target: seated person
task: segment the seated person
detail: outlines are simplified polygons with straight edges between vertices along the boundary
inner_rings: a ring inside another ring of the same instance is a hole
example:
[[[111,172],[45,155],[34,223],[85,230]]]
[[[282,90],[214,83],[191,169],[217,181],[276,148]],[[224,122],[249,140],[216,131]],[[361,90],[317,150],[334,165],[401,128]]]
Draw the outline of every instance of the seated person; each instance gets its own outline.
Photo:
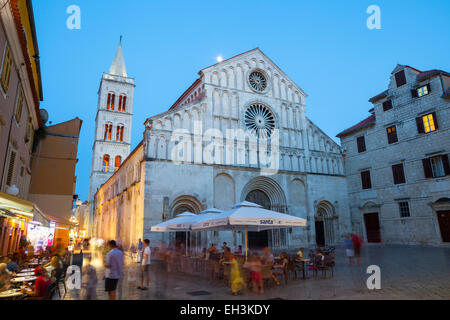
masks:
[[[243,246],[239,245],[235,252],[235,254],[241,255],[242,253],[242,247]]]
[[[0,293],[9,289],[10,285],[11,274],[7,268],[7,265],[4,263],[0,263]]]
[[[280,256],[281,263],[277,265],[273,265],[272,277],[276,284],[279,285],[280,283],[275,274],[284,274],[286,268],[288,263],[287,254],[288,253],[283,252]]]
[[[34,272],[37,277],[35,281],[34,288],[30,286],[25,282],[22,284],[26,287],[21,290],[23,294],[25,294],[32,297],[39,298],[45,298],[47,294],[48,288],[51,282],[50,278],[44,268],[40,266],[39,266],[35,268]]]
[[[304,248],[300,248],[298,252],[297,251],[298,259],[301,260],[303,259],[303,256]]]
[[[272,253],[270,252],[270,248],[268,247],[266,247],[263,249],[262,262],[264,265],[271,265],[271,267],[274,263],[274,257]]]
[[[61,277],[63,270],[63,263],[60,258],[59,255],[54,255],[51,260],[48,264],[44,265],[44,267],[49,273],[53,278],[54,275],[55,280],[59,279]]]

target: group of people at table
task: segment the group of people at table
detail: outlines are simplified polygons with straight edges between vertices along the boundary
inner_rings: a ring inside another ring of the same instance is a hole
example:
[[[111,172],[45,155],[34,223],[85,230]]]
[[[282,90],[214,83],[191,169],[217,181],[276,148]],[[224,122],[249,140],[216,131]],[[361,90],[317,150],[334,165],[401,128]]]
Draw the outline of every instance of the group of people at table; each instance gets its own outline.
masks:
[[[264,292],[264,286],[263,269],[267,267],[270,272],[270,277],[276,285],[280,285],[279,275],[286,277],[286,270],[290,260],[287,252],[282,252],[279,257],[274,257],[269,247],[265,247],[260,255],[257,251],[253,251],[245,260],[245,254],[242,250],[242,246],[238,246],[234,252],[228,247],[226,242],[224,242],[221,251],[212,243],[208,249],[204,248],[197,258],[204,260],[213,260],[218,261],[220,265],[229,267],[229,280],[233,295],[236,295],[244,289],[248,283],[253,292],[263,294]],[[303,257],[304,248],[300,248],[295,257],[294,262],[299,270],[303,270],[310,267],[313,269],[317,259],[324,260],[324,255],[320,249],[315,253],[311,250],[307,258]],[[247,271],[248,278],[247,279],[242,271]]]
[[[62,278],[64,267],[63,259],[57,253],[52,256],[46,255],[42,255],[30,257],[20,258],[16,255],[0,258],[0,299],[15,299],[19,298],[32,299],[46,299],[51,284],[56,283]]]

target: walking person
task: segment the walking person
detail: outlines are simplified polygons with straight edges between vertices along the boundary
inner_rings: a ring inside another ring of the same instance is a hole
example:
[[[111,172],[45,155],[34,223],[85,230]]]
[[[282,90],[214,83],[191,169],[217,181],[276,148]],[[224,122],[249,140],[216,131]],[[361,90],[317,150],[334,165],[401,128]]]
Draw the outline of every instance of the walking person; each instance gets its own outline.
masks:
[[[149,286],[150,278],[150,271],[151,257],[150,240],[145,238],[144,243],[143,256],[142,260],[141,271],[141,286],[138,287],[138,289],[143,290],[148,290]],[[144,279],[145,281],[146,286],[144,286]]]
[[[108,243],[108,247],[110,250],[106,257],[105,265],[106,271],[105,286],[105,291],[108,292],[109,298],[111,300],[116,300],[116,293],[117,285],[119,281],[122,277],[123,272],[124,256],[122,251],[118,249],[115,241],[111,239]]]
[[[138,239],[137,250],[138,252],[137,253],[138,257],[137,255],[137,263],[141,263],[142,259],[142,257],[144,246],[142,240],[141,242],[141,238]]]

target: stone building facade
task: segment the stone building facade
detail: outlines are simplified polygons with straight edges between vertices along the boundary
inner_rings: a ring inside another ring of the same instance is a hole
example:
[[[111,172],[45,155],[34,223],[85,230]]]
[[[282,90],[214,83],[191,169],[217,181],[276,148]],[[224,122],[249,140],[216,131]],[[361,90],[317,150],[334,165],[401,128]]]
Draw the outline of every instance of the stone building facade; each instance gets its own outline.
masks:
[[[267,208],[307,219],[308,227],[249,234],[249,245],[255,247],[268,245],[274,248],[284,248],[311,245],[317,242],[330,244],[341,240],[343,234],[350,231],[350,220],[341,148],[305,116],[306,94],[259,49],[254,49],[199,71],[200,78],[165,112],[146,120],[143,141],[117,171],[97,192],[94,204],[96,234],[101,237],[120,239],[126,248],[141,237],[159,240],[169,236],[150,232],[150,227],[185,211],[197,213],[209,207],[225,210],[237,202],[246,200],[258,203]],[[213,234],[199,233],[191,236],[190,244],[204,247],[209,242],[219,243],[225,239],[232,247],[243,243],[243,235],[236,232],[222,232]],[[184,241],[184,233],[170,236],[174,241]],[[122,221],[118,228],[116,221]]]
[[[440,70],[432,70],[423,72],[409,66],[397,65],[391,75],[388,89],[370,100],[373,105],[368,118],[339,134],[345,155],[345,174],[347,178],[352,224],[352,228],[363,235],[367,241],[401,244],[427,244],[440,245],[450,242],[450,171],[448,157],[450,150],[450,74]]]

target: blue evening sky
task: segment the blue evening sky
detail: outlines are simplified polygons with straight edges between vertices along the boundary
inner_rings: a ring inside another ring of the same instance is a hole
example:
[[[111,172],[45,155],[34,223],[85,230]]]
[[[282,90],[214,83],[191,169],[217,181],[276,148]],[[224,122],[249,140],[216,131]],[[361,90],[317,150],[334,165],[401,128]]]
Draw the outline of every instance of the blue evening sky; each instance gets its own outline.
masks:
[[[77,193],[83,201],[87,200],[97,100],[97,92],[102,72],[108,71],[116,50],[120,35],[124,35],[123,46],[128,75],[136,79],[132,141],[132,149],[140,142],[144,128],[143,123],[147,117],[167,110],[197,77],[198,70],[215,63],[218,55],[228,58],[258,46],[266,54],[307,93],[307,116],[331,137],[367,117],[371,105],[367,100],[387,88],[390,73],[397,63],[410,65],[420,70],[439,69],[450,71],[450,0],[370,0],[322,1],[300,0],[233,0],[219,1],[195,0],[191,1],[121,0],[34,0],[34,6],[41,60],[44,100],[41,106],[49,111],[50,119],[54,124],[78,117],[83,120],[78,154],[77,175]],[[74,4],[81,8],[81,30],[70,30],[66,28],[67,7]],[[381,30],[370,30],[366,27],[367,7],[374,4],[381,8]]]

